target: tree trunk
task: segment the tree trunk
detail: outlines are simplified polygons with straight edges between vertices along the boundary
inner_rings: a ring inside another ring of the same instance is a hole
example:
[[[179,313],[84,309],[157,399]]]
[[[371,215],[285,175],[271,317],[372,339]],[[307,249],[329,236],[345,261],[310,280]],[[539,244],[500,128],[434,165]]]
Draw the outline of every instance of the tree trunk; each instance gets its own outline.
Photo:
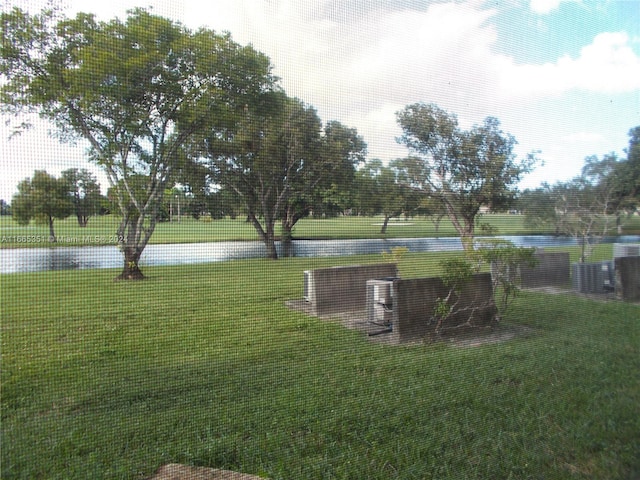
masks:
[[[618,236],[623,234],[623,230],[622,226],[621,217],[619,213],[616,216],[616,228]]]
[[[477,211],[471,213],[467,211],[467,214],[458,214],[452,204],[445,201],[445,206],[449,219],[460,236],[463,249],[465,253],[471,253],[474,249],[473,243],[475,231],[475,219]]]
[[[49,241],[52,243],[58,242],[57,241],[54,230],[54,221],[53,217],[50,215],[48,216],[49,234]]]
[[[471,218],[464,218],[462,224],[456,220],[454,223],[454,225],[459,234],[463,249],[465,253],[472,253],[474,250],[475,224],[475,217]]]
[[[121,274],[114,279],[117,280],[141,280],[145,278],[139,266],[139,261],[147,241],[155,226],[153,222],[149,227],[150,231],[144,240],[140,238],[139,231],[142,227],[142,220],[136,215],[127,214],[123,219],[117,231],[119,246],[124,256],[124,265]]]
[[[468,253],[473,252],[474,248],[473,241],[474,243],[474,233],[472,232],[471,232],[466,231],[462,232],[460,237],[463,249],[465,253]]]
[[[582,236],[581,239],[581,248],[580,259],[580,263],[585,263],[586,259],[586,250],[587,240],[586,236]]]
[[[145,278],[139,267],[139,261],[141,254],[136,247],[128,247],[124,246],[122,250],[124,254],[124,266],[122,272],[115,280],[142,280]]]
[[[284,209],[281,225],[281,242],[283,249],[283,257],[291,257],[293,254],[293,229],[299,220],[309,214],[309,208],[306,207],[301,210],[297,210],[293,205],[286,205]]]
[[[386,234],[388,224],[390,217],[385,215],[384,221],[380,231],[380,234]]]
[[[292,230],[291,226],[287,223],[283,222],[282,227],[282,232],[281,241],[283,249],[283,257],[291,257],[293,252],[292,235]]]
[[[265,239],[265,245],[267,249],[267,258],[274,260],[277,260],[278,258],[277,250],[275,244],[275,239],[273,233],[266,238]]]
[[[442,216],[438,216],[435,220],[432,218],[432,223],[433,223],[435,228],[436,238],[439,238],[439,227],[443,217]]]
[[[253,214],[249,214],[247,220],[252,223],[265,245],[267,252],[267,258],[275,260],[278,258],[277,250],[275,244],[274,224],[273,220],[265,219],[265,228],[263,228],[256,216]]]

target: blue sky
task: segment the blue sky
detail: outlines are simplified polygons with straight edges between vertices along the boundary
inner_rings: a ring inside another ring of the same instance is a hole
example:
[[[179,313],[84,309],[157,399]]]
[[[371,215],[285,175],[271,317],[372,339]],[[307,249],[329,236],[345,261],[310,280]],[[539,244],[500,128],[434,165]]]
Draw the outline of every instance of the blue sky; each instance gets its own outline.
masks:
[[[100,3],[75,0],[63,0],[69,16],[79,11],[92,11],[101,19],[124,17],[126,10],[135,6],[151,6],[156,14],[173,18],[193,28],[204,26],[220,31],[228,30],[239,43],[250,43],[270,57],[286,91],[314,106],[324,121],[337,120],[358,130],[368,144],[369,158],[390,159],[407,155],[407,151],[394,140],[400,134],[394,113],[413,102],[435,103],[456,115],[464,129],[481,122],[486,116],[495,116],[518,141],[517,153],[521,156],[538,149],[544,163],[523,181],[521,188],[567,180],[580,173],[585,156],[617,152],[620,157],[628,143],[628,130],[640,124],[640,0],[592,1],[564,0],[480,0],[458,1],[384,0],[219,0],[208,2],[185,0],[114,0]],[[82,142],[73,148],[49,137],[45,123],[11,141],[6,140],[10,127],[0,124],[0,198],[10,200],[17,183],[38,168],[56,174],[70,167],[87,167]],[[36,0],[28,1],[29,8],[39,8]],[[106,190],[106,180],[94,168]]]

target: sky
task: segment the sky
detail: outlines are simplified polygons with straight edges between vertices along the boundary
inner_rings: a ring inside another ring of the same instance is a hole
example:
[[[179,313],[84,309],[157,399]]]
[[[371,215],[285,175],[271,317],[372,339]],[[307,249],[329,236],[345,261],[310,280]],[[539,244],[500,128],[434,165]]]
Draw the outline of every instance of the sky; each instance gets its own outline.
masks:
[[[174,19],[193,29],[203,27],[230,32],[235,42],[252,45],[271,59],[273,70],[287,94],[314,106],[323,122],[335,120],[357,129],[368,145],[368,159],[387,160],[407,156],[409,152],[395,140],[402,133],[396,122],[396,112],[415,102],[434,103],[457,116],[461,127],[467,129],[491,116],[499,119],[503,130],[516,137],[518,157],[537,150],[542,163],[519,184],[522,189],[571,179],[579,174],[586,156],[613,153],[624,158],[631,128],[640,125],[640,0],[489,0],[445,1],[423,0],[173,0],[111,0],[107,2],[61,0],[68,17],[80,11],[93,13],[101,20],[126,17],[126,11],[134,7],[151,8],[152,13]],[[56,175],[67,168],[87,168],[96,173],[105,191],[108,185],[98,168],[88,163],[83,142],[71,147],[50,136],[50,126],[38,119],[33,129],[9,140],[12,126],[0,121],[0,198],[10,202],[19,181],[32,175],[37,168]],[[0,1],[3,9],[15,4],[34,12],[46,4],[44,0]]]

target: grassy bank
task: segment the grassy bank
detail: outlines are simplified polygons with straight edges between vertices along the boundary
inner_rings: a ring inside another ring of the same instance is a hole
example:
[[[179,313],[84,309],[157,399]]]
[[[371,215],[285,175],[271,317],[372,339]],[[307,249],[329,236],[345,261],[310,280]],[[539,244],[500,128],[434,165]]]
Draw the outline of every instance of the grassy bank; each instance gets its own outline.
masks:
[[[194,266],[147,268],[148,281],[137,283],[113,283],[114,271],[79,271],[5,275],[0,277],[2,296],[2,479],[142,479],[163,463],[177,462],[250,472],[276,479],[324,478],[377,479],[459,479],[516,478],[627,479],[640,477],[640,351],[639,307],[620,303],[600,303],[576,298],[523,293],[506,321],[535,329],[531,336],[501,344],[470,348],[435,345],[396,347],[375,344],[333,322],[315,319],[286,309],[284,300],[302,297],[302,270],[344,263],[345,259],[246,260]],[[409,253],[400,263],[403,277],[436,275],[438,255]],[[346,263],[377,262],[380,256],[352,257]]]
[[[385,235],[379,234],[383,219],[379,217],[339,217],[328,219],[303,219],[295,226],[294,238],[327,238],[331,239],[362,238],[394,238],[437,237],[458,236],[449,220],[443,219],[437,230],[429,219],[421,218],[392,220]],[[204,242],[242,240],[259,240],[256,232],[252,225],[241,219],[226,219],[210,221],[198,220],[186,217],[180,222],[158,224],[150,243],[171,243]],[[55,221],[55,231],[58,238],[58,246],[107,245],[116,243],[115,234],[119,220],[116,215],[91,218],[87,227],[81,229],[74,218]],[[50,246],[47,226],[33,223],[28,226],[20,226],[9,217],[0,217],[0,248],[33,247]],[[551,234],[554,232],[527,228],[523,223],[523,217],[518,215],[495,215],[484,215],[481,220],[490,225],[496,234],[505,235],[536,234]],[[640,217],[630,222],[625,233],[640,233]]]

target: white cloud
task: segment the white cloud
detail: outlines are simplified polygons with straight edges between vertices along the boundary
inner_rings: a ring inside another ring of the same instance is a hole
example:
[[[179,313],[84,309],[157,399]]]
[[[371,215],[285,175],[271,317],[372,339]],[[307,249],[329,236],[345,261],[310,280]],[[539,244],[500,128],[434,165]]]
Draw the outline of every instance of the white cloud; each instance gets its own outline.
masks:
[[[596,36],[591,44],[583,47],[578,58],[574,59],[568,56],[561,57],[554,63],[548,63],[541,65],[516,65],[510,57],[495,58],[499,71],[501,88],[507,93],[517,96],[560,94],[573,89],[595,92],[608,93],[631,92],[640,88],[640,58],[631,47],[629,36],[624,32],[605,32]]]

